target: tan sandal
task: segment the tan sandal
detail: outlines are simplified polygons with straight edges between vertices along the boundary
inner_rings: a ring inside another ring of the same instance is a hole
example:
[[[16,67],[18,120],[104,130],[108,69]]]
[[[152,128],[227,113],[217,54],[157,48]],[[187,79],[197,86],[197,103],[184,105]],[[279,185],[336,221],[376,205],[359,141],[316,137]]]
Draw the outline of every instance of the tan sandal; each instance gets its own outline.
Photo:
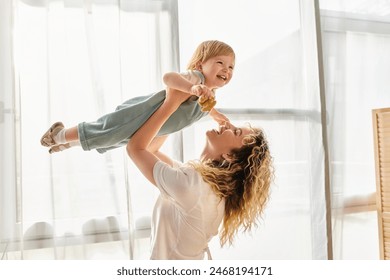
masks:
[[[50,147],[57,144],[56,143],[54,140],[54,135],[55,137],[58,133],[60,131],[65,128],[62,122],[56,122],[50,127],[46,133],[42,136],[40,141],[42,146],[49,147]]]
[[[61,144],[55,145],[51,147],[50,146],[49,153],[52,154],[58,152],[64,151],[65,150],[71,147],[70,143],[64,143],[66,144]]]

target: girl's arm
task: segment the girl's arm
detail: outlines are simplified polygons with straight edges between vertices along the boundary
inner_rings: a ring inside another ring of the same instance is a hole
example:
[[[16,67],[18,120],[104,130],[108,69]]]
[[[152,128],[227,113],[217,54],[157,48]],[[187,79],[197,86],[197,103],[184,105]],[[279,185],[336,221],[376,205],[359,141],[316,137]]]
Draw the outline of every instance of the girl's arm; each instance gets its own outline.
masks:
[[[175,72],[168,72],[170,73],[166,73],[163,77],[163,80],[167,87],[173,89],[177,90],[194,95],[198,96],[198,97],[202,95],[208,98],[212,96],[214,97],[214,93],[207,87],[205,85],[197,84],[195,85],[188,80],[179,73]]]
[[[211,108],[209,115],[220,125],[222,125],[226,123],[226,122],[230,122],[230,121],[225,115],[221,113],[217,110],[214,107],[212,110]]]
[[[195,85],[192,83],[184,77],[179,73],[175,72],[167,72],[163,77],[163,81],[166,85],[169,89],[170,88],[182,91],[182,92],[191,93],[191,88]]]
[[[166,98],[164,102],[144,124],[137,131],[128,142],[127,149],[128,154],[138,168],[149,181],[155,185],[156,185],[153,175],[153,169],[156,162],[161,160],[155,153],[151,152],[151,146],[152,140],[156,137],[157,133],[170,116],[175,112],[182,102],[188,99],[189,95],[183,92],[167,89]]]

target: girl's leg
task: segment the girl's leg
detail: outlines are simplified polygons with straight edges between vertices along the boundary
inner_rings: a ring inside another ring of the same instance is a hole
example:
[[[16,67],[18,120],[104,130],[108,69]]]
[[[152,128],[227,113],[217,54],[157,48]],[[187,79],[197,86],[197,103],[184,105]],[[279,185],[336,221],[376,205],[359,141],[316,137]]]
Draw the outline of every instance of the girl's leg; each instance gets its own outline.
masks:
[[[78,128],[79,127],[75,126],[70,128],[69,128],[65,130],[65,138],[66,142],[70,142],[79,141]]]
[[[86,151],[94,149],[101,153],[117,147],[126,145],[131,136],[159,107],[165,99],[165,89],[157,93],[149,95],[136,97],[128,100],[117,107],[115,111],[104,115],[92,122],[82,122],[77,125],[66,130],[62,123],[56,123],[45,133],[41,140],[42,146],[51,147],[53,152],[59,151],[70,147],[75,144],[81,145],[82,149]]]

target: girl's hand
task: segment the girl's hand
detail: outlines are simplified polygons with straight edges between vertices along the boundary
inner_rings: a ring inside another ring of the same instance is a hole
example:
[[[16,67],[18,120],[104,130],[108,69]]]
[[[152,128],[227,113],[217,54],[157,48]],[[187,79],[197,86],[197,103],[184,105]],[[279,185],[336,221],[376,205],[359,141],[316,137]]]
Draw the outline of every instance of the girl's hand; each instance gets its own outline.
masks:
[[[230,120],[223,114],[218,111],[214,108],[210,111],[209,115],[220,125],[224,125],[226,122],[230,123]]]
[[[202,85],[193,85],[191,88],[190,93],[199,97],[202,97],[203,100],[210,99],[208,98],[215,97],[214,92],[207,87],[208,86]]]

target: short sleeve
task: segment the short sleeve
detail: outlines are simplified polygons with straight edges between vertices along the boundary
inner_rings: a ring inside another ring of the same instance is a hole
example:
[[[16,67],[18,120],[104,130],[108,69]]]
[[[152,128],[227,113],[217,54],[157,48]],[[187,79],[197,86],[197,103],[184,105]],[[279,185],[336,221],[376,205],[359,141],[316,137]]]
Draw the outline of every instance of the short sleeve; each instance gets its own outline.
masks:
[[[205,80],[204,76],[200,71],[196,70],[189,70],[185,72],[180,73],[182,74],[181,75],[195,85],[200,84],[204,84]]]
[[[193,191],[197,191],[194,187],[197,183],[197,173],[194,169],[189,167],[185,167],[181,164],[175,161],[174,167],[171,167],[167,164],[159,160],[154,166],[153,171],[154,180],[155,180],[157,188],[160,190],[161,194],[170,198],[174,200],[176,203],[185,208],[192,205],[189,204],[194,203],[193,198]]]

